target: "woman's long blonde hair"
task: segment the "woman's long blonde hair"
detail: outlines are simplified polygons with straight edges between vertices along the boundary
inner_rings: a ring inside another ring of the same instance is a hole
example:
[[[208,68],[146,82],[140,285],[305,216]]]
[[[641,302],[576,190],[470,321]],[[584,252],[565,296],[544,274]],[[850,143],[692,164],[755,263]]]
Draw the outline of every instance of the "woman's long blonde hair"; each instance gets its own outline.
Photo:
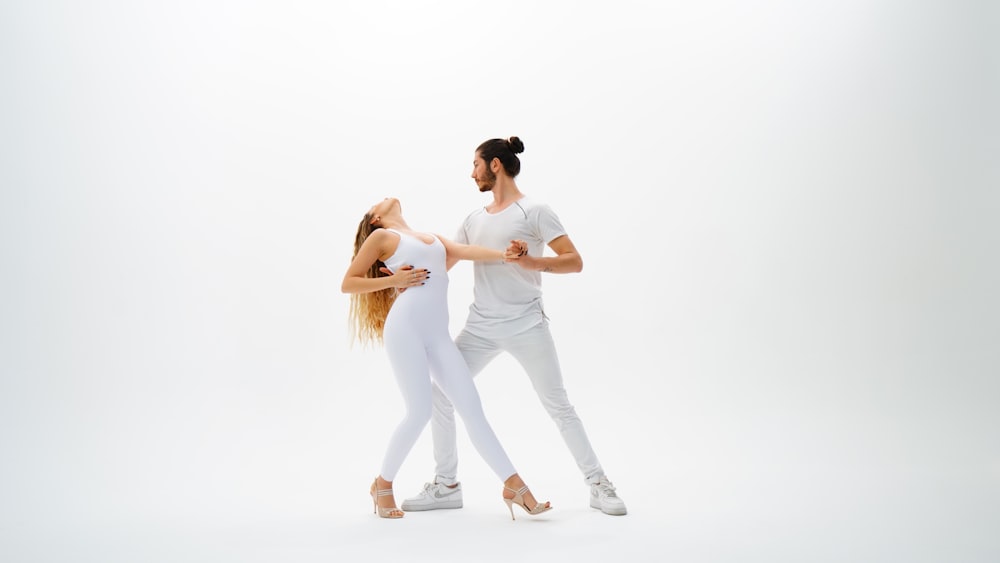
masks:
[[[350,303],[349,322],[351,326],[351,343],[358,341],[364,344],[382,343],[385,320],[392,305],[397,296],[397,288],[388,288],[374,292],[351,294]],[[357,230],[352,259],[356,256],[361,247],[370,234],[380,227],[371,225],[372,214],[366,213],[359,225]],[[377,259],[365,274],[367,278],[384,277],[388,275],[379,270],[386,265],[381,261]]]

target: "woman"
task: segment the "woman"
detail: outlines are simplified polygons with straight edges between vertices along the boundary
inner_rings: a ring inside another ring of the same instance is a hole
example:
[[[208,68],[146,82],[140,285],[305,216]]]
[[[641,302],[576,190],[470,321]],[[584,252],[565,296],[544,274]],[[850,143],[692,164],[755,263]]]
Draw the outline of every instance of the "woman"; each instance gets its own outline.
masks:
[[[406,406],[405,416],[392,435],[379,474],[370,488],[376,514],[383,518],[400,518],[405,513],[396,507],[391,484],[404,459],[431,418],[432,382],[437,384],[452,402],[463,421],[473,444],[484,460],[504,483],[503,498],[514,518],[512,504],[518,504],[532,516],[551,509],[550,502],[538,503],[515,470],[485,417],[479,396],[463,358],[451,338],[448,325],[447,260],[516,260],[522,250],[514,240],[507,251],[459,244],[438,236],[412,230],[404,220],[398,199],[387,198],[372,207],[359,224],[356,236],[353,259],[344,277],[341,291],[351,294],[351,316],[354,330],[353,337],[362,341],[383,343]]]

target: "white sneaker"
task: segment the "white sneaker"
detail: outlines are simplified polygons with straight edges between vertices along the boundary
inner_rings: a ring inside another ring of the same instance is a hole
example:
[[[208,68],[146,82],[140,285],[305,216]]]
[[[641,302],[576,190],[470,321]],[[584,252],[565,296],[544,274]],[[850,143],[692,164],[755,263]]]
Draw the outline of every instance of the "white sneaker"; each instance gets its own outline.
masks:
[[[425,483],[424,488],[419,494],[403,501],[401,507],[403,511],[423,511],[439,509],[454,509],[463,507],[461,484],[457,483],[452,487],[436,483]]]
[[[625,515],[627,512],[624,501],[617,496],[614,485],[605,477],[601,477],[597,483],[591,485],[590,496],[590,507],[600,509],[603,513],[611,515]]]

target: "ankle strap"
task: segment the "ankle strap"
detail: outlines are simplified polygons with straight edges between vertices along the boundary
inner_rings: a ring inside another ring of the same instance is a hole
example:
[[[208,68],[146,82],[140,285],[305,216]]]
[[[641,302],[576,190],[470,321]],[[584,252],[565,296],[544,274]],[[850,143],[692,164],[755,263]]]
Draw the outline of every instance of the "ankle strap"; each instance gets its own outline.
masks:
[[[393,493],[392,489],[385,489],[383,490],[377,490],[377,496],[389,496],[393,495]]]

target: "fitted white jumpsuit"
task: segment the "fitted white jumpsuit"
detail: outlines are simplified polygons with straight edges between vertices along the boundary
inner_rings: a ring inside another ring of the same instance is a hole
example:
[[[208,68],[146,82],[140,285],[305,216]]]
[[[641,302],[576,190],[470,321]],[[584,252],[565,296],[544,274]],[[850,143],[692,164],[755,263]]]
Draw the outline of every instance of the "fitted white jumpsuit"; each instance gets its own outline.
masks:
[[[391,436],[381,469],[382,479],[393,481],[401,465],[431,418],[432,408],[432,387],[435,383],[451,402],[462,419],[471,441],[484,460],[501,480],[505,480],[516,472],[485,416],[479,395],[466,362],[449,333],[448,282],[445,247],[437,237],[429,244],[414,236],[388,228],[400,238],[396,251],[384,264],[394,272],[404,265],[416,265],[431,272],[424,285],[409,288],[396,298],[387,316],[383,334],[385,348],[406,407],[405,416]]]

